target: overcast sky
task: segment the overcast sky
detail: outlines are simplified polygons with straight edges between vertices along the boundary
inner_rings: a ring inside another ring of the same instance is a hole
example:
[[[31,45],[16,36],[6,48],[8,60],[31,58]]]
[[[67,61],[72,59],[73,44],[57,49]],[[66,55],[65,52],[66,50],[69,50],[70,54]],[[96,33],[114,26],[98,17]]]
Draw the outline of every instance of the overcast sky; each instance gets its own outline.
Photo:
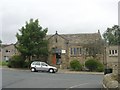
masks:
[[[99,29],[102,35],[102,33],[108,28],[106,27],[111,27],[114,25],[118,24],[118,1],[120,0],[0,0],[2,6],[0,9],[0,27],[2,31],[2,36],[1,38],[3,43],[8,43],[6,44],[14,43],[16,42],[16,38],[15,36],[19,29],[23,26],[24,26],[26,21],[29,21],[30,18],[36,19],[38,18],[40,22],[40,25],[44,28],[48,27],[48,34],[54,34],[56,30],[60,34],[79,33],[96,33],[98,30]],[[2,24],[2,28],[1,26]]]

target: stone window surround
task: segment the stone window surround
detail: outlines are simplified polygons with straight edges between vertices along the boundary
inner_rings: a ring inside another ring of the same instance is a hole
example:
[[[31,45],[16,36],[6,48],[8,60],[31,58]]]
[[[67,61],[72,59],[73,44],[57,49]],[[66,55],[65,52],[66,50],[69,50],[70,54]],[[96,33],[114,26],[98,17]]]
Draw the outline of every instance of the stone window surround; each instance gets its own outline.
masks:
[[[70,50],[70,55],[73,56],[81,56],[82,54],[82,48],[80,47],[71,47]]]
[[[114,49],[115,50],[111,49],[113,50],[109,50],[109,56],[118,56],[118,50]]]

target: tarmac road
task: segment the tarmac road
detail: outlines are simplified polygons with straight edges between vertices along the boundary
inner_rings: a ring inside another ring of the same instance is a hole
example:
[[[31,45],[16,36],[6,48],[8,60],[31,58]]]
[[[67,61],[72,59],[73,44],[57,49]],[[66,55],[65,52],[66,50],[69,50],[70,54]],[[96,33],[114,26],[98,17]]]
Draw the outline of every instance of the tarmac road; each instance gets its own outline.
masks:
[[[2,73],[2,88],[64,88],[66,90],[70,90],[74,88],[95,88],[96,90],[100,90],[101,87],[102,89],[102,83],[103,77],[102,73],[101,75],[97,74],[99,75],[86,74],[72,73],[53,73],[53,74],[45,72],[32,72],[28,70],[15,70],[7,69],[3,68]]]

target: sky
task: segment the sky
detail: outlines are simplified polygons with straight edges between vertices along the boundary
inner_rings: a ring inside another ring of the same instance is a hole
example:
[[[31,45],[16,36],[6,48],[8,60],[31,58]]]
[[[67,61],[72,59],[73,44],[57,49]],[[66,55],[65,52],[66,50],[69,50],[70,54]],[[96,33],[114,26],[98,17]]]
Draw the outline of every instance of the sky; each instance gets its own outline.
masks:
[[[16,36],[16,34],[22,26],[25,26],[25,22],[30,20],[30,18],[37,19],[38,19],[40,23],[39,24],[44,28],[48,27],[48,33],[46,34],[55,34],[56,31],[58,31],[58,34],[68,34],[87,33],[94,33],[98,32],[99,29],[101,33],[101,35],[105,32],[108,27],[111,27],[118,24],[118,4],[119,0],[0,0],[0,31],[1,29],[0,33],[1,37],[0,38],[4,44],[9,44],[18,42],[17,41],[15,34]]]

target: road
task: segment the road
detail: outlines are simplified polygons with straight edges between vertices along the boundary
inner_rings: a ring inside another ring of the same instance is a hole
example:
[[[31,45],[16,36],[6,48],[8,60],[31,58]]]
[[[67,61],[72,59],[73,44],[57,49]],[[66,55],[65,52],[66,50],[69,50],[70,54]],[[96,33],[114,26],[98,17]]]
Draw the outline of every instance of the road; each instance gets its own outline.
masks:
[[[97,88],[101,88],[102,87],[102,83],[103,75],[94,75],[82,74],[68,73],[70,74],[64,73],[55,73],[51,74],[53,73],[41,72],[32,72],[28,70],[22,71],[24,70],[17,70],[3,69],[2,72],[2,88],[65,88],[65,90],[71,90],[73,88],[96,88],[96,89],[97,90],[101,90]]]

